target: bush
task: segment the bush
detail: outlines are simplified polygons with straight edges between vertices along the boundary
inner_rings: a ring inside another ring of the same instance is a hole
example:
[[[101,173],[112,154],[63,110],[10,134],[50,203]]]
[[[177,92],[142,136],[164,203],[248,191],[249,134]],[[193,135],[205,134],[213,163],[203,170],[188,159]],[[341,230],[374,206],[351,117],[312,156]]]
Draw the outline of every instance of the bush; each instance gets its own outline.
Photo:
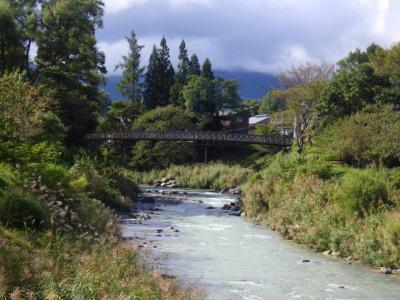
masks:
[[[339,190],[335,193],[334,198],[344,210],[354,213],[354,212],[360,216],[364,216],[381,206],[388,205],[393,205],[388,195],[388,191],[384,181],[377,177],[372,170],[366,170],[364,171],[356,171],[346,174],[342,179],[342,184]]]
[[[48,225],[48,212],[33,195],[14,190],[8,190],[0,193],[0,223],[6,226],[11,227],[22,228],[26,227],[34,229],[43,228]]]
[[[16,184],[17,180],[17,175],[16,173],[10,165],[0,163],[0,189],[3,189],[7,187],[8,186],[13,186]]]
[[[77,178],[85,177],[85,181],[82,178],[80,182],[74,181],[73,184],[76,189],[80,184],[82,188],[86,188],[85,185],[87,185],[88,193],[89,196],[101,201],[109,207],[115,209],[125,211],[129,210],[130,206],[130,200],[122,196],[119,191],[115,188],[116,182],[111,176],[112,174],[107,174],[107,170],[103,170],[96,165],[97,163],[89,158],[82,158],[76,162],[69,172],[69,176]],[[136,189],[136,185],[131,188]]]
[[[300,165],[298,170],[298,174],[300,175],[311,176],[315,176],[319,178],[324,180],[328,180],[338,175],[338,172],[335,171],[331,165],[327,163],[315,160],[302,165]]]
[[[398,137],[398,133],[400,130],[400,114],[390,105],[379,105],[375,106],[367,106],[361,111],[347,118],[341,120],[325,131],[319,139],[329,141],[319,151],[333,154],[333,158],[355,166],[364,166],[369,164],[382,165],[391,167],[400,165],[400,143]]]
[[[68,168],[64,165],[49,163],[34,163],[29,165],[30,168],[33,172],[42,177],[42,183],[49,187],[54,187],[58,186],[64,188],[68,188],[71,178],[68,173]]]

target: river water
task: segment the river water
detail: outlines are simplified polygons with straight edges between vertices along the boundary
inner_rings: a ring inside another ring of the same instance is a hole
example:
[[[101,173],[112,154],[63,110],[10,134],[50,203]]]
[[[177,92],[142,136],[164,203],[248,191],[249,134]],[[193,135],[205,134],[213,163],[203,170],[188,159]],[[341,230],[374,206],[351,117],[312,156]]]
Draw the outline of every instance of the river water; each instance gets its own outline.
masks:
[[[148,259],[165,274],[176,276],[180,282],[194,285],[204,290],[206,299],[376,299],[400,299],[400,277],[396,275],[383,275],[366,266],[351,264],[343,260],[330,258],[283,239],[276,233],[235,216],[229,215],[229,211],[222,210],[222,206],[233,201],[234,197],[211,192],[177,189],[168,191],[183,194],[181,203],[175,204],[158,200],[154,203],[137,205],[136,210],[141,213],[150,213],[151,219],[141,221],[126,219],[122,221],[123,235],[129,239],[139,242]]]

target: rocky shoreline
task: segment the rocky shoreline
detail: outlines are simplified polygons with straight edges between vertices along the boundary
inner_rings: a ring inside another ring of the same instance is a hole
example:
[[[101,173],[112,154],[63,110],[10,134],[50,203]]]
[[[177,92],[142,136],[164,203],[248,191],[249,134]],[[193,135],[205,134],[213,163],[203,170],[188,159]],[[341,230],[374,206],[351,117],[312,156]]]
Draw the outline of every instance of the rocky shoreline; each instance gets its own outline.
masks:
[[[161,210],[158,206],[167,204],[168,205],[177,205],[183,202],[189,194],[187,191],[182,191],[172,190],[175,188],[180,188],[178,182],[172,178],[163,178],[151,186],[144,188],[138,198],[136,203],[140,205],[148,205],[148,213],[138,213],[138,210],[133,209],[133,210],[130,214],[121,216],[121,224],[142,224],[142,222],[152,218],[151,216]],[[233,195],[237,196],[237,200],[224,205],[221,209],[232,216],[245,217],[246,215],[244,211],[242,211],[242,202],[240,197],[242,193],[240,187],[236,187],[223,190],[211,190],[211,192]],[[352,257],[340,257],[339,253],[327,250],[321,253],[323,255],[345,260],[348,264],[356,263],[360,263]],[[400,269],[393,269],[385,267],[375,268],[375,269],[382,274],[389,275],[393,274],[400,275]],[[152,247],[157,248],[147,241],[143,241],[138,244],[138,248],[147,248]],[[157,229],[156,236],[160,237],[163,234],[168,234],[162,229]],[[171,227],[168,233],[170,234],[179,233],[178,229]],[[131,237],[127,240],[140,240],[140,237]],[[212,210],[217,208],[208,205],[207,210]],[[274,231],[277,229],[273,226],[269,226],[269,229]],[[198,199],[199,204],[203,202]],[[303,263],[308,263],[306,259]],[[159,187],[163,189],[156,189]]]

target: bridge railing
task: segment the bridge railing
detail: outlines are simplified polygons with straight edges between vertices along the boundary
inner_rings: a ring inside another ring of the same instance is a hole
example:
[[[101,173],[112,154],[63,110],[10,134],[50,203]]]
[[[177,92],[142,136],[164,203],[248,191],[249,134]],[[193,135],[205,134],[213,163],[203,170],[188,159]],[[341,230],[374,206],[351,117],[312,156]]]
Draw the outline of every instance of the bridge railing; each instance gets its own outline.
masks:
[[[290,136],[276,135],[258,135],[236,134],[221,132],[211,132],[189,131],[133,131],[129,132],[115,132],[91,134],[87,136],[88,140],[98,141],[115,140],[157,140],[180,141],[218,142],[223,143],[234,143],[259,144],[277,146],[290,146],[292,143],[292,139]]]

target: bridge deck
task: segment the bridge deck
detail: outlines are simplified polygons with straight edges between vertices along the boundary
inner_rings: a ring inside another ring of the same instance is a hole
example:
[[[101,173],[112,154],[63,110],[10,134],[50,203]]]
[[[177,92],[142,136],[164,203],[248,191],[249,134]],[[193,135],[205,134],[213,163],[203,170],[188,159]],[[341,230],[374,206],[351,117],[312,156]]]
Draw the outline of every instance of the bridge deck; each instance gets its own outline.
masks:
[[[249,144],[256,144],[276,146],[284,147],[292,145],[292,139],[290,136],[274,135],[258,135],[236,134],[221,132],[211,132],[189,131],[132,131],[130,132],[118,132],[99,134],[91,134],[87,136],[88,140],[96,141],[117,140],[125,141],[144,140],[169,141],[188,141],[205,142],[226,143]]]

